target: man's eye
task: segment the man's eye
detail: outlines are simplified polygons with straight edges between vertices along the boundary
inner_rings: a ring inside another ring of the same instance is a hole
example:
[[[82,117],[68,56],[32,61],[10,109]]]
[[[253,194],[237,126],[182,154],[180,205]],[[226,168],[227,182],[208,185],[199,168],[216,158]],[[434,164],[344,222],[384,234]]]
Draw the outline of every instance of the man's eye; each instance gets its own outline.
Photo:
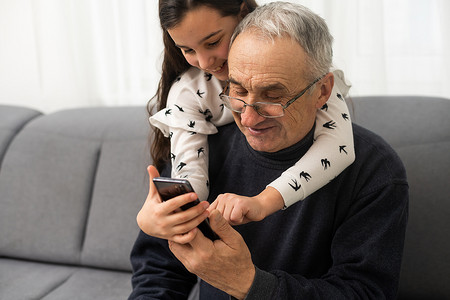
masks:
[[[245,90],[233,90],[231,94],[233,94],[233,95],[238,97],[242,97],[246,96],[248,92]]]
[[[283,97],[276,95],[266,95],[266,99],[273,101],[280,100],[283,98]]]

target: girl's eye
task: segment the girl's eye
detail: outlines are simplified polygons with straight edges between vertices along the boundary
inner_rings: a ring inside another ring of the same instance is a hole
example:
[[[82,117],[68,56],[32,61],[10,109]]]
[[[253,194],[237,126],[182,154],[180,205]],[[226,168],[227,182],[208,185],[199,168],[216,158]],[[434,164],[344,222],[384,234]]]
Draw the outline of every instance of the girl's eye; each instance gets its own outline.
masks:
[[[194,52],[194,50],[192,49],[183,49],[183,52],[186,54],[193,54]]]
[[[221,40],[220,39],[214,42],[208,43],[208,47],[212,47],[217,46],[220,42]]]

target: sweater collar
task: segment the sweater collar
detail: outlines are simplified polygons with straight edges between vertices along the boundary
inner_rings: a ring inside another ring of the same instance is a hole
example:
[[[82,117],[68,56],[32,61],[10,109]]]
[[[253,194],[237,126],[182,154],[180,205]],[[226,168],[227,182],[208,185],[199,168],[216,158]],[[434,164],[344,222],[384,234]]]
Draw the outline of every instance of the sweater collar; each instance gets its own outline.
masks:
[[[308,134],[301,140],[295,144],[287,148],[281,150],[277,152],[267,152],[257,151],[252,148],[248,143],[244,137],[247,147],[250,153],[254,156],[264,160],[281,162],[286,162],[290,164],[294,161],[298,161],[300,157],[302,157],[308,150],[312,146],[314,134],[315,124]]]

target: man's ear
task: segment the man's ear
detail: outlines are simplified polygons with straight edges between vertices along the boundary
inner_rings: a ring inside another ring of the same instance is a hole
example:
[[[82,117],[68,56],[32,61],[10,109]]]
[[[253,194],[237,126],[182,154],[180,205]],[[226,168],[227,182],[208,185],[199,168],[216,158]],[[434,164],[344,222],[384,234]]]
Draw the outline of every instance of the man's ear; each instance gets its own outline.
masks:
[[[316,108],[318,109],[322,108],[325,103],[326,103],[330,96],[334,85],[334,76],[332,72],[328,72],[317,84],[318,84],[318,88],[320,93],[318,98],[317,99],[316,104]]]

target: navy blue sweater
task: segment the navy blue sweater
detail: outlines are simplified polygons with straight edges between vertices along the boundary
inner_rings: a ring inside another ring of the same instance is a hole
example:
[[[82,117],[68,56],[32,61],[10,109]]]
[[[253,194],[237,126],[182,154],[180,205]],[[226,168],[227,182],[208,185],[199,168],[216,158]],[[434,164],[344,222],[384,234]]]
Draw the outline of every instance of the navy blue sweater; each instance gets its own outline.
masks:
[[[256,222],[234,227],[241,233],[251,252],[253,261],[258,270],[247,299],[395,299],[397,290],[408,210],[408,187],[404,168],[396,153],[378,136],[354,124],[354,134],[356,158],[354,163],[327,185],[308,197],[285,210],[279,211],[260,222]],[[228,192],[251,196],[258,194],[269,183],[297,161],[312,144],[312,132],[296,145],[273,154],[257,152],[251,149],[234,123],[220,128],[219,134],[210,137],[210,202],[220,193]],[[185,299],[196,280],[196,276],[188,272],[169,251],[166,241],[150,237],[141,232],[134,246],[131,257],[134,272],[132,281],[134,290],[129,299]],[[200,299],[228,299],[228,295],[201,281]]]

